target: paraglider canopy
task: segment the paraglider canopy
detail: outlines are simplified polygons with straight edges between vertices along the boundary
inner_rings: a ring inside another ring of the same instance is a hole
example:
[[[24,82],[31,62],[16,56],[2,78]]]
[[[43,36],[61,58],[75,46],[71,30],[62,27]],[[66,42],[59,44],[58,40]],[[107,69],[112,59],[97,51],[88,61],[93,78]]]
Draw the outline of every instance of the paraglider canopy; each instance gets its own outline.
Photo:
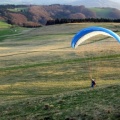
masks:
[[[71,43],[71,47],[74,48],[75,48],[83,42],[88,39],[94,36],[101,34],[106,35],[112,37],[118,41],[120,44],[120,36],[119,36],[114,32],[109,29],[101,27],[93,26],[92,27],[88,27],[81,30],[74,36]]]

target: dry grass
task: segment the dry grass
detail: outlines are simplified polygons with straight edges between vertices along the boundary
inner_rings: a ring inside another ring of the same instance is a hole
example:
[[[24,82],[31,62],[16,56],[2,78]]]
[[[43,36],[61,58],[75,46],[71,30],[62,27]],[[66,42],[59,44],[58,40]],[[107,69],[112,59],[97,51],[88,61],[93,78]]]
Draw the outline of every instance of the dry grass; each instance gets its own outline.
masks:
[[[95,108],[98,112],[92,111],[94,113],[93,117],[97,119],[97,114],[99,117],[102,113],[104,119],[104,113],[101,111],[113,111],[116,107],[104,105],[104,99],[100,105],[100,100],[102,100],[102,93],[97,92],[97,94],[100,94],[99,99],[98,98],[93,99],[88,97],[92,95],[94,96],[99,89],[104,91],[104,89],[108,90],[107,87],[110,86],[120,85],[120,63],[119,65],[120,59],[120,46],[118,42],[111,38],[105,36],[101,36],[95,37],[87,41],[76,49],[72,49],[70,45],[71,40],[76,32],[82,28],[88,26],[98,25],[105,27],[120,31],[118,30],[120,29],[115,26],[120,24],[105,24],[101,23],[99,24],[87,23],[85,24],[71,24],[51,26],[44,27],[36,29],[32,29],[24,30],[20,33],[6,39],[0,43],[0,104],[2,107],[2,103],[7,109],[6,105],[10,104],[11,107],[18,109],[14,105],[12,106],[13,103],[15,103],[19,106],[18,110],[22,112],[23,111],[18,102],[25,100],[26,101],[31,100],[32,102],[36,100],[36,98],[43,98],[45,102],[38,103],[30,105],[33,106],[39,107],[34,109],[34,111],[36,110],[36,116],[38,113],[37,109],[41,115],[46,116],[47,113],[56,116],[61,116],[62,119],[65,119],[65,116],[78,116],[75,114],[79,113],[80,114],[79,110],[81,111],[81,115],[84,119],[84,115],[90,116],[92,107],[92,103],[90,101],[90,105],[85,101],[86,99],[82,99],[81,92],[79,91],[84,91],[83,95],[89,102],[89,99],[94,102],[94,100],[98,100],[99,102],[95,102]],[[49,111],[39,110],[39,108],[43,107],[47,102],[53,105],[53,113],[49,113]],[[90,87],[90,81],[91,77],[96,78],[97,85],[93,92]],[[63,105],[56,105],[56,100],[64,98],[65,97],[65,105],[63,99]],[[9,110],[3,110],[2,114],[10,119],[5,111],[9,112]],[[77,92],[80,92],[78,96],[74,97],[71,97],[77,94]],[[50,103],[51,99],[55,99],[53,103]],[[14,112],[10,114],[18,114],[12,109]],[[29,118],[33,118],[31,116],[25,114]],[[32,113],[29,109],[27,114]],[[82,101],[78,105],[79,99]],[[24,114],[22,113],[18,118],[22,119],[20,116]],[[56,110],[61,111],[57,114]],[[30,107],[29,105],[25,105],[25,107]],[[58,98],[53,96],[57,96],[61,96]],[[90,109],[87,112],[87,107]],[[114,88],[112,92],[114,94]],[[116,97],[115,100],[119,98]],[[75,110],[77,112],[72,112]],[[35,115],[33,115],[34,120]],[[74,99],[75,103],[72,99]],[[39,118],[43,119],[42,117]],[[78,97],[81,96],[81,98]],[[76,107],[79,106],[79,108]]]

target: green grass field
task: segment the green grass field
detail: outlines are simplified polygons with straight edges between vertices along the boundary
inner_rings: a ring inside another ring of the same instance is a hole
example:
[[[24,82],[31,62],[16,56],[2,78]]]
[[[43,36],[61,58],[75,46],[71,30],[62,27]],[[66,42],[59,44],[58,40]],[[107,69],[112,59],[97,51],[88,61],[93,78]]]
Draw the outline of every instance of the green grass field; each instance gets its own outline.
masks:
[[[28,7],[17,7],[19,8],[8,9],[9,11],[14,12],[24,12],[28,10]]]
[[[88,26],[100,26],[112,29],[112,30],[117,32],[120,36],[120,29],[118,23],[83,23],[81,24],[66,24],[49,26],[45,26],[40,28],[36,28],[28,29],[22,28],[4,29],[0,31],[0,36],[2,36],[0,42],[0,120],[31,120],[29,119],[38,120],[95,120],[119,120],[120,114],[120,96],[119,92],[120,88],[120,45],[117,41],[112,38],[100,35],[92,38],[88,40],[81,45],[76,49],[71,48],[71,41],[76,32],[81,29]],[[97,86],[94,89],[90,88],[90,79],[95,77]],[[11,34],[10,30],[13,31]]]
[[[7,28],[8,28],[12,25],[5,23],[7,22],[0,21],[0,29]]]
[[[112,10],[111,8],[103,8],[105,9],[101,8],[91,8],[89,9],[96,13],[97,17],[102,18],[108,18],[110,13]]]

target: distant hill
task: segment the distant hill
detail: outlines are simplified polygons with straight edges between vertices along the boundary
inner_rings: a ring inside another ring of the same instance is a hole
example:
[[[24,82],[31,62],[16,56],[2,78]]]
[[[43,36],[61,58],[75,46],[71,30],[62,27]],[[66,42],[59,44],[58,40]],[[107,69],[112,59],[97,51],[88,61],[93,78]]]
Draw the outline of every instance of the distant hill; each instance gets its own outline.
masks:
[[[120,10],[113,8],[90,8],[90,10],[96,13],[96,17],[99,18],[103,18],[116,19],[120,19]]]
[[[46,5],[42,6],[34,5],[27,6],[29,5],[0,5],[0,20],[2,20],[6,21],[11,24],[15,24],[21,26],[34,27],[38,27],[42,25],[45,25],[48,20],[59,19],[65,18],[68,19],[77,19],[94,18],[102,18],[119,19],[120,17],[120,10],[113,8],[87,8],[83,5],[81,6],[63,5],[57,4],[53,4],[55,5]]]
[[[109,8],[107,7],[112,8],[120,9],[120,3],[111,1],[109,0],[76,0],[75,2],[71,2],[68,4],[75,5],[79,5],[77,6],[84,5],[84,6],[89,8],[94,7],[100,7],[101,8],[105,7]]]

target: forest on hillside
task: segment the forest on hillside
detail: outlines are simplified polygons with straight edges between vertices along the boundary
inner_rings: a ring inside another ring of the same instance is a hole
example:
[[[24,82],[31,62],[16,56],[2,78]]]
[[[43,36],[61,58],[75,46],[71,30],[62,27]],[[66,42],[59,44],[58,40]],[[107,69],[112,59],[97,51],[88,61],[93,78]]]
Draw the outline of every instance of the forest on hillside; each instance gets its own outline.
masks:
[[[65,23],[84,22],[120,22],[120,10],[113,8],[86,8],[85,6],[81,6],[63,5],[56,4],[54,5],[0,5],[0,20],[8,23],[13,25],[17,25],[25,27],[39,27],[43,25],[57,24]]]

